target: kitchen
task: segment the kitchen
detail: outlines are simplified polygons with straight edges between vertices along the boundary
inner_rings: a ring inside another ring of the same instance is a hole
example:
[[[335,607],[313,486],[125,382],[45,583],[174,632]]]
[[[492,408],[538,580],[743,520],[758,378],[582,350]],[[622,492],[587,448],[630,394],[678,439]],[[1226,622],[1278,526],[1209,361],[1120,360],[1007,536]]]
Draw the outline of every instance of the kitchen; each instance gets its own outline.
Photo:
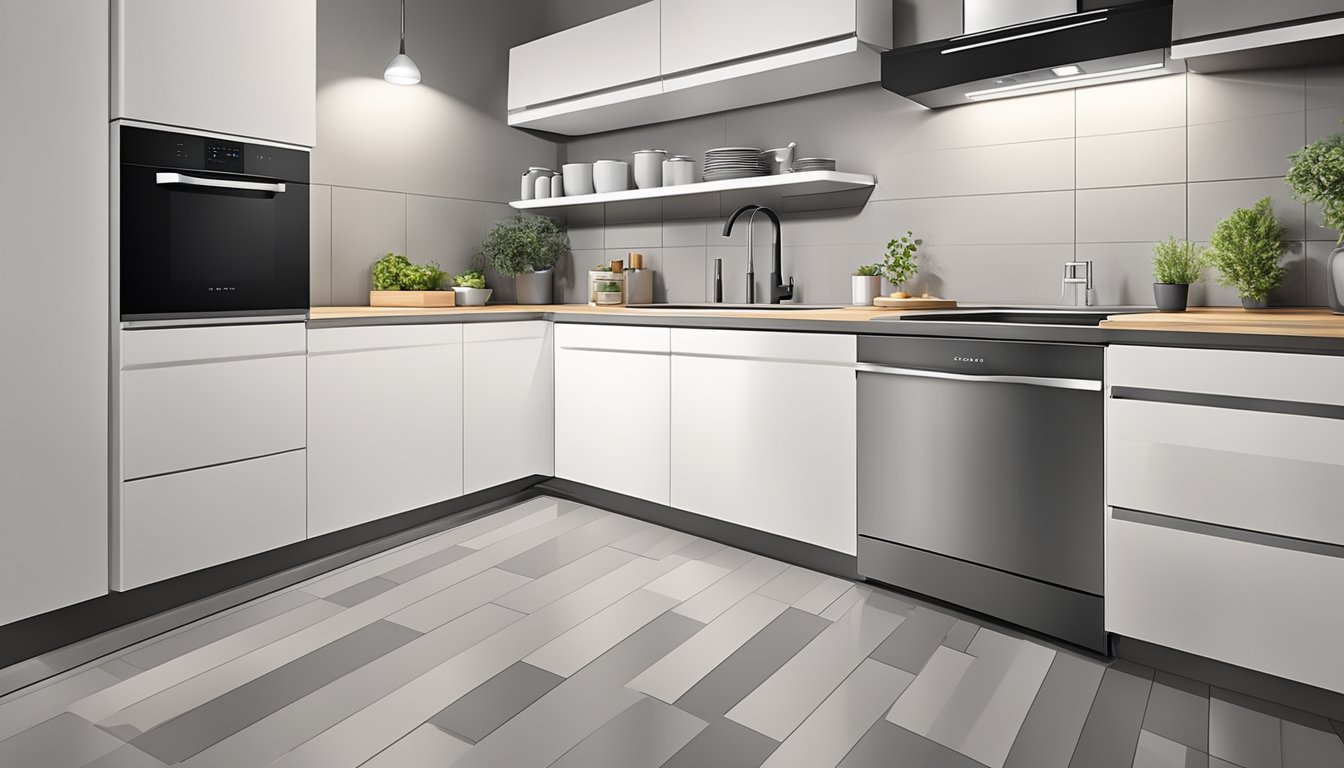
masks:
[[[1344,98],[1340,3],[1028,3],[519,0],[483,5],[359,0],[123,0],[109,4],[13,2],[3,9],[5,144],[14,148],[0,208],[6,306],[0,694],[0,764],[11,765],[1173,765],[1344,765],[1341,570],[1339,409],[1338,198],[1308,197],[1291,156],[1341,131]],[[1271,265],[1249,284],[1221,259],[1199,259],[1184,313],[1155,313],[1154,251],[1223,255],[1238,220],[1270,232]],[[507,238],[520,211],[559,224],[545,301]],[[394,291],[393,303],[454,301],[452,307],[371,306],[385,255],[400,255],[390,288],[433,265],[467,290]],[[868,265],[896,310],[852,306]],[[939,63],[965,53],[1001,69],[977,76]],[[621,171],[587,196],[584,166]],[[1095,58],[1138,57],[1087,83]],[[491,295],[485,307],[466,306],[476,271]],[[673,156],[690,157],[692,183],[672,183]],[[617,307],[595,307],[603,283],[619,284]],[[926,297],[956,300],[956,309],[913,310]],[[906,234],[918,271],[899,275]]]

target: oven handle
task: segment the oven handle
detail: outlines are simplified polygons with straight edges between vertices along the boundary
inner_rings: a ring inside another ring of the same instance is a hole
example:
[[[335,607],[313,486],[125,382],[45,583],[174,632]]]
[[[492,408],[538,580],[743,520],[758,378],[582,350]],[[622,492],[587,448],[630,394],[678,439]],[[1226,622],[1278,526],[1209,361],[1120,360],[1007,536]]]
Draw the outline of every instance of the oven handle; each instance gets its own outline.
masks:
[[[285,183],[258,182],[195,177],[178,173],[160,172],[156,174],[156,183],[160,185],[179,185],[277,193],[283,193],[287,190]]]
[[[857,363],[856,370],[860,372],[969,382],[1018,384],[1061,389],[1091,391],[1102,391],[1102,381],[1088,379],[1058,378],[1005,375],[974,375],[887,366],[868,363]]]

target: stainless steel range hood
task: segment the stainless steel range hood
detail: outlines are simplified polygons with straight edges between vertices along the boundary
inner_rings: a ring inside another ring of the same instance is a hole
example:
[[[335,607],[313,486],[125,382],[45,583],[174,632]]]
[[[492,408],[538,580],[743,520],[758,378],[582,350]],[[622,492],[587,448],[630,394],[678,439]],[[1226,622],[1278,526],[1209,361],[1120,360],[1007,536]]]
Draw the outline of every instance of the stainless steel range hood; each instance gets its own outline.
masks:
[[[1172,0],[1117,0],[1102,8],[1093,0],[964,0],[963,35],[890,51],[882,56],[882,86],[928,107],[942,107],[1160,75],[1184,71],[1184,63],[1169,56],[1167,49],[1171,42]]]

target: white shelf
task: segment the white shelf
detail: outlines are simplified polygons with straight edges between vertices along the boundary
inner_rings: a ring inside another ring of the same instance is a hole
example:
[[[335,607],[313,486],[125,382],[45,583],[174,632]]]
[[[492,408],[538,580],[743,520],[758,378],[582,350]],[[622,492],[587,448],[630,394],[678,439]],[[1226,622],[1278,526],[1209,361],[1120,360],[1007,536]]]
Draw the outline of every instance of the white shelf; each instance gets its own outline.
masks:
[[[510,202],[510,206],[519,210],[547,210],[673,197],[692,197],[744,190],[777,189],[786,197],[827,193],[875,187],[876,179],[872,175],[827,171],[802,172],[646,189],[633,189],[620,192],[571,196]]]

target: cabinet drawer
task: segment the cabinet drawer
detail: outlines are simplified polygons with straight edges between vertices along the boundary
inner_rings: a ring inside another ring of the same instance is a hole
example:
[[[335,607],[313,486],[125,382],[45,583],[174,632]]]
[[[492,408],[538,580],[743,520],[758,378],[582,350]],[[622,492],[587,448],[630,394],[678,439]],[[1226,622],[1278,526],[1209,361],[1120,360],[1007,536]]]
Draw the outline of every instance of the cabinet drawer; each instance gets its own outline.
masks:
[[[1344,693],[1344,664],[1340,663],[1339,650],[1344,644],[1344,612],[1337,609],[1344,601],[1344,549],[1329,553],[1303,551],[1234,538],[1181,529],[1125,517],[1122,511],[1113,511],[1108,521],[1106,627],[1108,631]]]
[[[707,330],[673,328],[671,336],[672,353],[676,354],[811,363],[829,363],[853,366],[857,359],[857,338],[851,335],[796,333],[767,331]]]
[[[113,588],[123,591],[300,541],[305,537],[305,451],[297,451],[193,471],[123,483],[113,562]]]
[[[1109,505],[1292,537],[1344,544],[1344,438],[1344,420],[1185,405],[1108,399],[1107,497]]]
[[[284,356],[129,369],[121,372],[121,437],[122,479],[133,479],[250,458],[301,448],[305,443],[305,360],[302,354]]]
[[[670,329],[664,328],[570,324],[556,324],[554,333],[557,349],[574,349],[600,351],[657,353],[666,354],[670,351]]]
[[[1112,346],[1107,349],[1107,382],[1110,387],[1125,387],[1320,404],[1344,405],[1344,358],[1330,356],[1237,351],[1142,347],[1138,346]]]

